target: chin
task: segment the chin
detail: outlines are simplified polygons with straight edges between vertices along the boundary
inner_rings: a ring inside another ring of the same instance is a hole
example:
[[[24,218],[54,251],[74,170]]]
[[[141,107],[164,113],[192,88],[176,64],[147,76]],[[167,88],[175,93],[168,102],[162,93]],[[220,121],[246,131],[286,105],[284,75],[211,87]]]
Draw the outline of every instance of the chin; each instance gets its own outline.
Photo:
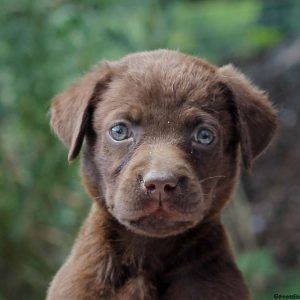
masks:
[[[128,229],[137,234],[145,236],[159,238],[163,238],[180,234],[195,226],[198,222],[190,220],[175,220],[153,216],[146,216],[136,220],[124,221],[122,222]]]

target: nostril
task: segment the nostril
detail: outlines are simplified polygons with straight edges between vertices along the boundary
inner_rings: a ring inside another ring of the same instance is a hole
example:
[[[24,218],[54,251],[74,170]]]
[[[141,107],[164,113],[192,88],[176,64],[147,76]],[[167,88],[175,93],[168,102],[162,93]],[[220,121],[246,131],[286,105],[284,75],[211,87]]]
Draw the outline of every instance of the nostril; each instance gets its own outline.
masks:
[[[152,192],[156,190],[156,185],[153,183],[145,183],[145,186],[148,191]]]
[[[174,190],[176,188],[176,184],[170,183],[166,184],[165,183],[164,190],[166,192],[168,192]]]

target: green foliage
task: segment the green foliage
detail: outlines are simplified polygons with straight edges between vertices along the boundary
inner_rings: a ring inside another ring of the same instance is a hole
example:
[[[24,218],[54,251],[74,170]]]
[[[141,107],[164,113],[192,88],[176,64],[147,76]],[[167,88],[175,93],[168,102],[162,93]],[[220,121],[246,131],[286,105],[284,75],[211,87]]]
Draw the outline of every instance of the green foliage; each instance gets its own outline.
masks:
[[[270,9],[261,1],[187,1],[129,0],[125,1],[91,0],[86,1],[14,0],[2,0],[0,15],[0,177],[0,299],[44,299],[46,287],[55,271],[62,262],[89,207],[89,201],[79,183],[78,162],[68,165],[66,150],[50,132],[48,111],[51,97],[64,88],[100,59],[114,59],[133,51],[168,47],[203,56],[215,62],[220,62],[232,57],[249,57],[277,43],[283,38],[296,31],[298,18],[299,1],[287,1],[292,17],[290,21],[277,10],[278,2]],[[284,21],[284,30],[274,22],[262,22],[273,13],[278,13]],[[266,263],[264,254],[260,254],[262,263]]]
[[[273,258],[271,252],[267,249],[260,249],[258,250],[254,250],[242,253],[238,256],[237,262],[240,269],[246,277],[248,283],[253,291],[255,291],[254,300],[267,300],[273,298],[273,295],[277,293],[285,295],[294,294],[299,290],[300,276],[299,270],[291,271],[281,270]]]
[[[259,250],[251,251],[243,253],[238,256],[237,262],[240,269],[247,278],[251,286],[256,290],[261,290],[265,289],[269,279],[273,277],[278,271],[277,266],[270,253],[265,249],[261,249]]]

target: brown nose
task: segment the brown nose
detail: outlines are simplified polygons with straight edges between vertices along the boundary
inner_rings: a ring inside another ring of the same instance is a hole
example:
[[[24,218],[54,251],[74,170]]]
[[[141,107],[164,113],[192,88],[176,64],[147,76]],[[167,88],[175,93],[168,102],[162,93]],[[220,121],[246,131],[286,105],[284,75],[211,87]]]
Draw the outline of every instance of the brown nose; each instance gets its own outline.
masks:
[[[169,193],[174,190],[175,190],[178,182],[178,178],[172,174],[170,173],[161,172],[155,171],[150,171],[143,177],[144,186],[147,191],[151,196],[153,199],[158,200],[162,200],[168,197],[168,193]]]

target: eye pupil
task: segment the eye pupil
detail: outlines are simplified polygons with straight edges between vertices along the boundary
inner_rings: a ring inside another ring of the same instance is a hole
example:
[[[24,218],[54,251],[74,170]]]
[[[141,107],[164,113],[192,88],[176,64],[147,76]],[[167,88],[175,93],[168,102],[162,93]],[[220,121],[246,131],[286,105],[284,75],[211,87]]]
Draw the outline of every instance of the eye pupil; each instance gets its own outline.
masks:
[[[201,144],[208,145],[212,143],[214,139],[214,135],[213,134],[210,130],[201,128],[197,132],[195,138],[196,142],[200,143]]]
[[[110,134],[113,139],[117,141],[121,141],[129,138],[129,131],[127,126],[123,124],[119,124],[114,126],[113,126],[110,131]]]
[[[123,130],[120,126],[117,126],[112,129],[114,132],[114,133],[118,134],[122,134]]]

